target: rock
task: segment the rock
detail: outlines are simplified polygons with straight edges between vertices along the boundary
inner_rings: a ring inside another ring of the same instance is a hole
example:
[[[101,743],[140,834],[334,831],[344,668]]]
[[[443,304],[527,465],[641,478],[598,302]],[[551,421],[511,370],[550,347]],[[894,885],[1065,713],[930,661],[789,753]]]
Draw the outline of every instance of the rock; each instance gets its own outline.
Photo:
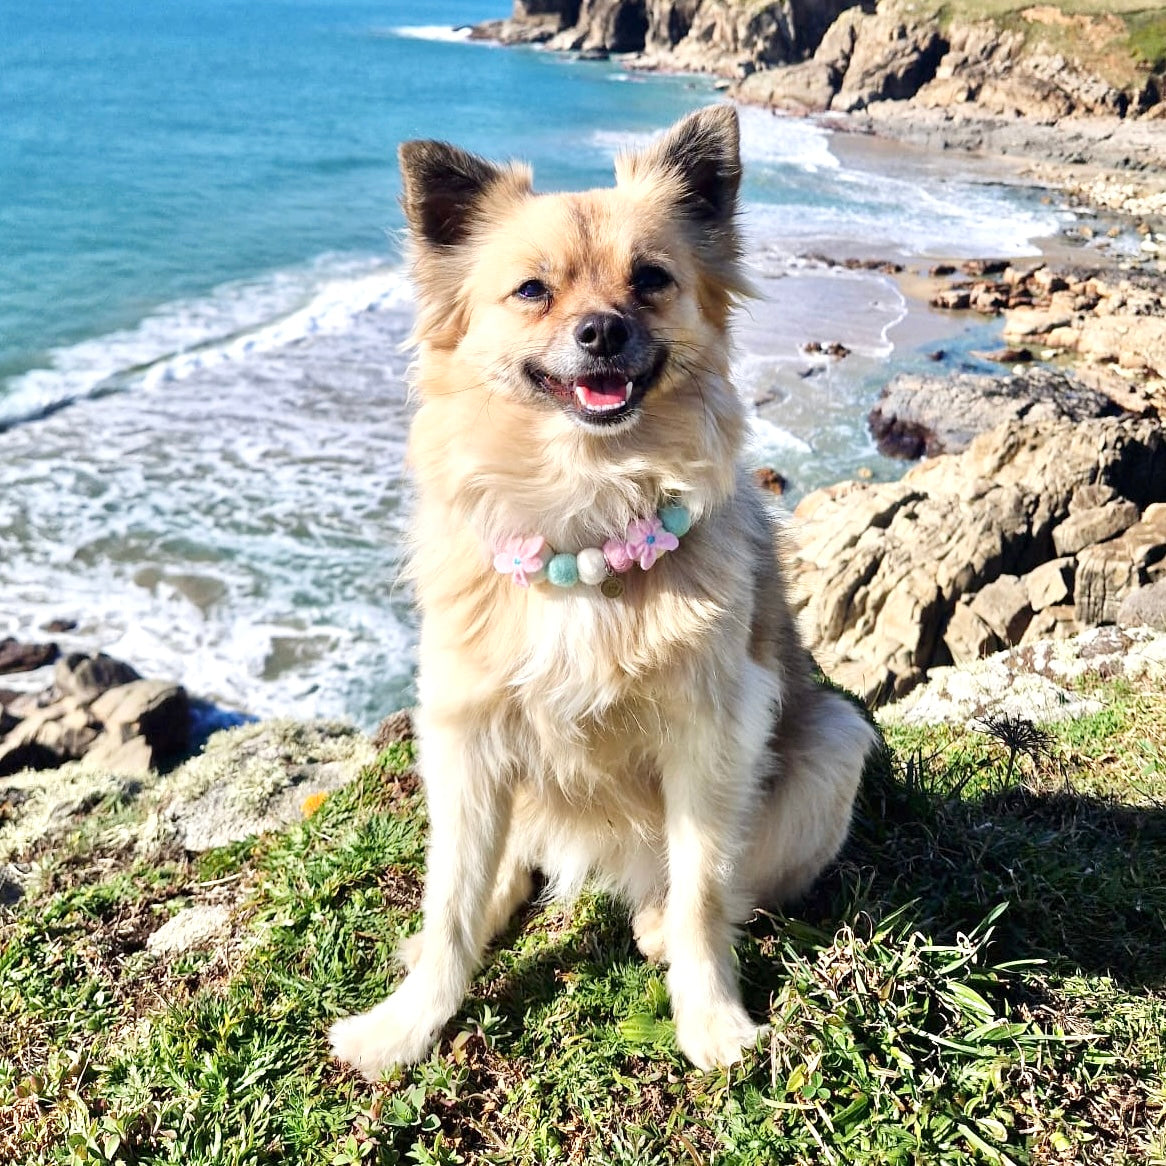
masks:
[[[1166,577],[1153,583],[1142,586],[1129,592],[1120,603],[1116,619],[1118,626],[1126,628],[1139,627],[1148,627],[1160,632],[1166,632]]]
[[[166,780],[173,796],[160,811],[160,828],[188,851],[201,852],[253,835],[280,828],[302,819],[302,805],[306,795],[335,791],[350,782],[364,765],[371,764],[377,755],[370,740],[348,725],[334,722],[298,723],[287,721],[270,721],[217,733],[209,739],[201,755],[184,763]]]
[[[954,724],[970,725],[992,715],[1019,716],[1038,724],[1056,722],[1101,711],[1101,703],[1068,690],[1064,685],[1089,677],[1125,676],[1132,681],[1148,680],[1153,683],[1166,679],[1166,635],[1145,629],[1111,635],[1117,629],[1094,629],[1066,639],[1033,643],[1003,651],[985,660],[960,666],[935,669],[927,682],[914,690],[905,700],[879,711],[879,721],[911,725]]]
[[[592,54],[645,52],[645,62],[675,69],[716,72],[740,78],[773,65],[804,59],[819,45],[832,21],[852,0],[764,0],[746,5],[734,0],[516,0],[510,19],[476,26],[473,36],[511,43],[543,43],[555,50]]]
[[[218,905],[196,905],[180,911],[150,935],[146,941],[146,948],[153,955],[164,958],[175,956],[196,948],[207,946],[230,931],[230,912],[228,908]]]
[[[76,696],[84,700],[93,699],[106,690],[141,679],[140,674],[128,664],[101,653],[95,656],[74,653],[58,659],[54,673],[54,686],[61,695]]]
[[[1054,640],[1068,638],[1078,633],[1081,629],[1076,621],[1074,607],[1071,603],[1049,606],[1036,613],[1021,639],[1021,645],[1044,640]]]
[[[1138,521],[1139,513],[1136,505],[1124,499],[1117,499],[1102,506],[1078,510],[1069,514],[1065,521],[1053,530],[1053,542],[1058,555],[1072,555],[1091,545],[1103,542],[1122,532]]]
[[[1081,511],[1103,507],[1109,503],[1118,500],[1114,490],[1104,483],[1087,483],[1075,489],[1070,499],[1068,508],[1070,515],[1074,515]]]
[[[55,643],[41,644],[23,644],[10,637],[0,640],[0,673],[9,673],[31,671],[53,662],[59,655],[59,648]]]
[[[974,612],[969,604],[961,602],[956,607],[949,620],[945,634],[944,641],[955,664],[962,664],[985,658],[1001,648],[1000,640],[984,620]]]
[[[1121,603],[1129,593],[1153,581],[1166,570],[1166,503],[1157,503],[1148,507],[1140,520],[1116,538],[1084,549],[1078,555],[1075,594],[1075,610],[1078,621],[1085,626],[1116,623]]]
[[[143,774],[187,749],[190,729],[189,702],[184,688],[169,683],[141,680],[130,666],[106,656],[74,655],[57,660],[53,685],[42,693],[18,695],[8,702],[0,721],[0,772],[12,772],[19,767],[55,768],[67,762],[84,758],[89,766],[130,775]]]
[[[952,632],[957,607],[1003,575],[1019,577],[1007,588],[1017,598],[1017,610],[993,613],[1001,636],[1018,637],[1030,606],[1027,584],[1019,580],[1054,556],[1052,531],[1069,517],[1069,501],[1080,487],[1098,483],[1129,501],[1166,497],[1166,435],[1153,420],[1100,419],[1011,422],[976,437],[964,454],[939,456],[919,464],[896,483],[846,483],[810,494],[797,506],[791,531],[797,541],[790,562],[793,592],[804,634],[827,674],[844,683],[851,680],[865,699],[872,702],[905,695],[933,665],[959,653],[970,656],[986,641],[976,625],[960,614]],[[1139,522],[1103,548],[1135,541],[1149,574],[1153,538],[1166,547],[1166,534],[1140,528],[1166,510],[1150,505]],[[1081,606],[1081,559],[1098,548],[1089,548],[1078,561],[1075,616],[1083,622],[1090,612]]]
[[[940,61],[948,46],[934,21],[908,17],[892,7],[859,17],[855,27],[855,39],[838,92],[831,101],[830,109],[841,111],[854,111],[881,101],[897,101],[912,97],[927,82],[933,78]]]
[[[1001,349],[983,353],[984,358],[993,362],[1010,364],[1027,363],[1033,359],[1031,351],[1026,348],[1006,347]]]
[[[78,625],[77,621],[72,619],[57,618],[49,621],[42,626],[42,630],[51,634],[60,634],[75,631]]]
[[[1011,662],[1012,652],[1008,651],[964,667],[938,669],[928,684],[901,704],[884,710],[881,717],[889,722],[910,725],[958,724],[971,725],[989,716],[1018,716],[1036,723],[1052,723],[1098,712],[1102,707],[1101,702],[1075,695],[1045,676],[1015,669]]]
[[[1066,556],[1050,560],[1042,564],[1026,575],[1023,580],[1030,605],[1034,612],[1041,612],[1047,608],[1063,604],[1072,599],[1075,569],[1073,557]]]
[[[131,737],[141,737],[159,759],[181,752],[186,746],[189,730],[189,702],[185,688],[162,681],[138,680],[106,690],[89,706],[90,715],[103,724],[106,736],[127,740]]]
[[[0,907],[12,907],[24,897],[28,876],[25,870],[13,863],[5,863],[0,868]]]
[[[1033,368],[1005,377],[957,373],[949,378],[900,373],[883,389],[867,420],[880,452],[887,456],[913,458],[965,450],[975,436],[1012,419],[1033,421],[1059,418],[1073,420],[1117,415],[1120,411],[1105,395],[1083,385],[1072,375],[1045,368]]]
[[[983,621],[1005,646],[1018,644],[1033,616],[1033,610],[1029,602],[1027,589],[1022,581],[1015,575],[1002,574],[982,588],[971,601],[970,610]]]

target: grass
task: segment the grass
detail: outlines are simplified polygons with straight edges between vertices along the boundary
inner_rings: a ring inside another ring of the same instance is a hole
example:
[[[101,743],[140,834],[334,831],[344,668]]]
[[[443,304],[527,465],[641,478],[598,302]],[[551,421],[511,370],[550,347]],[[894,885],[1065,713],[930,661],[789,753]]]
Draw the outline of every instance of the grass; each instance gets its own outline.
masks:
[[[738,946],[747,1005],[773,1025],[758,1049],[730,1072],[696,1073],[677,1054],[661,972],[637,957],[625,914],[604,898],[530,907],[479,975],[469,998],[428,1062],[372,1087],[328,1061],[324,1032],[332,1017],[371,1005],[394,984],[394,946],[417,925],[425,825],[408,746],[397,745],[299,826],[192,858],[181,852],[136,862],[122,832],[87,827],[57,852],[30,856],[44,865],[40,891],[0,914],[0,1158],[15,1163],[329,1164],[486,1162],[919,1164],[1166,1163],[1166,705],[1162,695],[1111,682],[1099,688],[1103,712],[1050,730],[1038,749],[1012,748],[1017,736],[970,730],[894,730],[889,753],[868,771],[853,837],[840,863],[790,917],[759,915]],[[185,905],[224,905],[231,928],[215,942],[166,960],[149,953],[145,938]],[[118,802],[93,811],[124,818],[130,808]]]
[[[1166,65],[1166,18],[1161,3],[1150,0],[965,0],[913,0],[920,9],[933,10],[946,28],[954,21],[968,22],[990,20],[1011,31],[1022,33],[1026,46],[1060,54],[1096,72],[1118,88],[1127,89],[1144,83],[1147,72],[1162,72]]]

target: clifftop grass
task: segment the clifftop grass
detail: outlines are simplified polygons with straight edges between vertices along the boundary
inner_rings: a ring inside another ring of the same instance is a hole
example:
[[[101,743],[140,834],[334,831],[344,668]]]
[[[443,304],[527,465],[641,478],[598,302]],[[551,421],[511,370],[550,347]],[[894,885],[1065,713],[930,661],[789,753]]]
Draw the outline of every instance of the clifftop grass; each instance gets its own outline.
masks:
[[[637,956],[625,916],[607,899],[529,908],[477,978],[471,995],[428,1062],[373,1087],[328,1062],[324,1032],[333,1016],[369,1006],[393,986],[395,944],[417,926],[425,825],[408,745],[396,745],[298,826],[192,857],[177,850],[143,864],[86,821],[68,844],[38,855],[39,888],[0,916],[0,1161],[36,1163],[411,1163],[464,1162],[729,1163],[1166,1163],[1166,700],[1115,681],[1099,688],[1103,711],[1057,727],[1026,751],[976,730],[892,730],[889,754],[869,770],[855,830],[842,862],[790,918],[759,916],[738,948],[747,1004],[773,1025],[758,1050],[730,1072],[696,1073],[676,1054],[662,974]],[[165,958],[146,949],[147,936],[187,906],[219,905],[228,923],[217,937]],[[125,821],[134,805],[124,800],[92,810]]]
[[[923,1],[914,5],[917,10],[934,11],[945,27],[955,22],[993,21],[1007,30],[1021,32],[1028,47],[1062,53],[1065,57],[1091,69],[1117,87],[1128,87],[1144,79],[1146,73],[1166,70],[1166,15],[1161,4],[1142,0],[962,0]]]

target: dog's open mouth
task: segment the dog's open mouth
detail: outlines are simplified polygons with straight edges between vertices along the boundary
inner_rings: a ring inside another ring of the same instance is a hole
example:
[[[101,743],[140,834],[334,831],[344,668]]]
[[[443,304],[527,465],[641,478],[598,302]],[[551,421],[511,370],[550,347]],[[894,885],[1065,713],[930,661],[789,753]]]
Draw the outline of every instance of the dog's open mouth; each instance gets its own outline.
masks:
[[[592,425],[609,425],[627,418],[637,410],[645,394],[658,377],[663,365],[665,353],[661,353],[651,368],[639,377],[618,371],[579,374],[568,381],[560,380],[532,366],[527,366],[527,374],[537,387],[567,407],[578,419]]]

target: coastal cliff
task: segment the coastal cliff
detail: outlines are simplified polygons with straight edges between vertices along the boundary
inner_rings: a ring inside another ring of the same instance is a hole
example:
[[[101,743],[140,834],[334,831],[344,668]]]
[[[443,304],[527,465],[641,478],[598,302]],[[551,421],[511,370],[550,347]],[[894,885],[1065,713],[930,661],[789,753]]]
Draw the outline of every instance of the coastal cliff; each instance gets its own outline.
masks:
[[[972,0],[937,6],[893,0],[861,5],[849,0],[776,0],[516,0],[511,18],[478,27],[477,34],[510,43],[539,43],[561,51],[638,54],[640,66],[711,72],[731,79],[736,99],[795,112],[855,112],[903,102],[919,110],[961,110],[979,117],[1033,119],[1044,123],[1071,116],[1166,119],[1166,12],[1148,4],[1144,10],[1085,14],[1070,11],[1067,3],[991,8]]]

